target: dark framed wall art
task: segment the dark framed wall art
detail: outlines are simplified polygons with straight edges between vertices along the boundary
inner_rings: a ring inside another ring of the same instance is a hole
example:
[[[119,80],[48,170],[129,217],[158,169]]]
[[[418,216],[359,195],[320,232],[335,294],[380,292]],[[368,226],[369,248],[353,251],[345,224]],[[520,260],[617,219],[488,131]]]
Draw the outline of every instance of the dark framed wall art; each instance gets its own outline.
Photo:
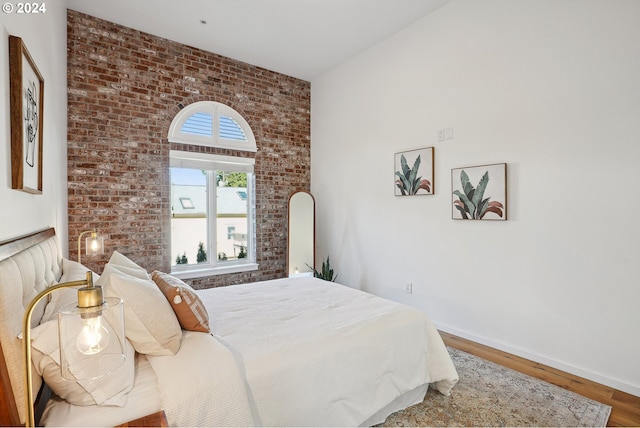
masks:
[[[507,220],[507,186],[506,163],[495,164],[452,169],[451,179],[452,183],[452,218],[468,220]]]
[[[43,141],[43,124],[44,80],[21,38],[9,35],[10,100],[11,154],[12,188],[35,194],[41,194],[43,177],[42,167],[43,161],[42,155]]]
[[[434,176],[434,147],[430,147],[397,153],[396,152],[394,160],[395,196],[434,195],[434,188],[433,184]]]

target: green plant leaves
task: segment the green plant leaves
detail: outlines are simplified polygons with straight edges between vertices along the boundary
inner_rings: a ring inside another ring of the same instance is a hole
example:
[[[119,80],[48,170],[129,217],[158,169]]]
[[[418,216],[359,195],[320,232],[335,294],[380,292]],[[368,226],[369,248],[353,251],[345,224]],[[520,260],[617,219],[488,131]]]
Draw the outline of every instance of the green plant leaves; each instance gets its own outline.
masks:
[[[475,188],[470,182],[468,175],[463,169],[460,174],[461,185],[463,192],[457,190],[453,191],[454,195],[458,196],[459,199],[453,202],[455,208],[460,212],[463,219],[481,219],[489,212],[495,213],[502,218],[504,207],[501,202],[493,201],[490,202],[490,197],[484,198],[485,191],[489,182],[489,173],[486,171]]]
[[[474,187],[470,184],[469,178],[467,174],[463,169],[461,172],[461,182],[463,191],[469,200],[471,200],[475,191]]]
[[[421,163],[421,157],[419,154],[414,162],[412,168],[409,168],[405,155],[401,155],[401,159],[400,159],[402,171],[396,171],[395,175],[400,179],[396,180],[396,185],[400,190],[402,195],[414,195],[421,189],[431,192],[431,183],[417,174]]]
[[[337,275],[334,276],[334,270],[330,264],[329,256],[327,256],[326,261],[322,262],[321,270],[319,271],[312,267],[307,264],[308,267],[312,269],[314,273],[314,277],[333,282],[337,279]]]
[[[478,207],[483,199],[484,193],[486,189],[489,179],[488,170],[482,177],[473,195],[472,200],[473,204]],[[479,209],[476,215],[479,215],[481,211]],[[475,217],[478,218],[480,217]]]
[[[457,190],[453,192],[453,193],[458,196],[460,200],[462,203],[462,208],[458,205],[456,205],[457,208],[462,211],[467,213],[471,218],[473,218],[473,214],[475,211],[475,206],[467,196],[467,195],[460,192],[460,191]]]

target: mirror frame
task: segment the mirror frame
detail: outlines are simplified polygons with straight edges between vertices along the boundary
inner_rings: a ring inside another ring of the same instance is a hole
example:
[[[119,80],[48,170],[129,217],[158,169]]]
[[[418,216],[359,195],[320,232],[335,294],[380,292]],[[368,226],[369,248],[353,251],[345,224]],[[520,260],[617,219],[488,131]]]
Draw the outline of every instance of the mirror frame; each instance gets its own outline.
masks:
[[[296,190],[291,193],[288,200],[287,230],[287,242],[286,265],[286,273],[287,277],[291,276],[290,267],[291,239],[291,201],[294,196],[301,193],[305,193],[310,196],[312,204],[312,214],[313,218],[312,223],[313,227],[312,240],[312,268],[315,269],[315,261],[316,251],[315,247],[316,235],[315,203],[315,198],[309,191],[305,190]]]

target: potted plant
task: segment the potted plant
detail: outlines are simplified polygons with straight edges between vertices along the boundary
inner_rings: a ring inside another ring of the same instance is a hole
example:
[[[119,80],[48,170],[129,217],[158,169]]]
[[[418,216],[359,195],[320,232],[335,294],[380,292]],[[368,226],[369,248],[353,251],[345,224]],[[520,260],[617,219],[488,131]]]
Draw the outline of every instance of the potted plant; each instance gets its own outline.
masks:
[[[313,270],[314,277],[333,282],[337,279],[337,274],[334,275],[334,270],[331,266],[329,257],[328,255],[325,262],[323,260],[321,270],[319,271],[312,267],[307,264],[307,266]]]

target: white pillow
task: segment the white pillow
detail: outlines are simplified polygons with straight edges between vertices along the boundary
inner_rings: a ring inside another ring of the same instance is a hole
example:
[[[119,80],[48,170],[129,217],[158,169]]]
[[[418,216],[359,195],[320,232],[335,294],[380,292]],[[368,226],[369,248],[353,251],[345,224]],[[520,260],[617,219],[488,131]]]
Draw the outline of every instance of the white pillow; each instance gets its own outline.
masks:
[[[174,355],[180,347],[182,333],[180,325],[172,308],[162,293],[152,280],[145,280],[121,273],[110,274],[110,279],[104,290],[105,297],[113,296],[121,298],[124,302],[125,324],[125,334],[139,353],[150,355]]]
[[[60,283],[78,280],[82,280],[86,278],[86,271],[92,271],[93,281],[96,282],[101,276],[94,272],[85,266],[75,261],[63,258],[62,263],[62,275],[59,281]]]
[[[57,319],[57,314],[62,307],[77,301],[77,289],[81,287],[70,287],[57,290],[50,294],[50,299],[45,308],[44,314],[41,320],[41,324],[51,320]],[[83,265],[75,261],[64,259],[62,261],[62,275],[59,281],[52,284],[62,283],[86,279],[86,272],[91,270]],[[99,280],[100,275],[92,271],[93,279],[94,283]]]
[[[121,254],[115,251],[105,268],[98,284],[103,286],[104,297],[120,297],[124,302],[125,326],[125,334],[138,353],[150,355],[174,355],[180,347],[182,332],[180,325],[171,306],[145,270]]]
[[[58,337],[58,321],[49,321],[31,329],[32,347],[32,362],[37,373],[43,377],[45,381],[57,395],[72,404],[83,406],[93,405],[108,406],[125,406],[127,399],[127,395],[134,385],[135,352],[133,346],[126,340],[125,347],[126,360],[120,367],[111,373],[102,376],[96,379],[75,381],[67,380],[61,377],[59,342]]]
[[[117,251],[114,251],[101,276],[107,276],[114,272],[118,272],[125,273],[132,276],[143,279],[150,279],[150,277],[146,270],[122,254]],[[108,281],[108,278],[104,278],[103,281]]]
[[[96,285],[100,285],[103,286],[109,283],[112,274],[121,274],[132,277],[147,280],[151,279],[146,271],[132,268],[124,266],[114,265],[110,263],[107,263],[104,268],[101,276]]]

